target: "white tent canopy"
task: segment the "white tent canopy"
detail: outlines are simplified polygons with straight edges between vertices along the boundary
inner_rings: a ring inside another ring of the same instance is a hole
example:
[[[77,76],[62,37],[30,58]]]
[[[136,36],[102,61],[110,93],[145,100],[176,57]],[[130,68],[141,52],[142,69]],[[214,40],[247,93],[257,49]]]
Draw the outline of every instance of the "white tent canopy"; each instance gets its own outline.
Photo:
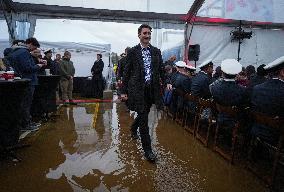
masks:
[[[135,11],[148,12],[165,13],[186,14],[194,0],[166,0],[168,1],[160,0],[134,0],[136,1],[130,0],[93,0],[67,0],[63,1],[53,0],[14,0],[14,2],[27,3],[41,4],[52,5],[66,6],[77,7],[92,8],[101,9],[118,10]]]
[[[204,4],[199,11],[197,15],[205,17],[221,18],[239,20],[254,21],[263,22],[280,23],[284,23],[284,16],[283,12],[284,6],[284,0],[205,0]]]

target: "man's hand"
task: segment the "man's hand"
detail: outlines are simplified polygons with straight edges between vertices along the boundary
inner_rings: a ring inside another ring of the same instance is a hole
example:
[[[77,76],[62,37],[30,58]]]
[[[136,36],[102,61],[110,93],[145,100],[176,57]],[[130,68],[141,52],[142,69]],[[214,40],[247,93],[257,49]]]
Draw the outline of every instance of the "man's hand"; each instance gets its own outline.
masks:
[[[167,84],[167,90],[172,90],[172,85],[171,84]]]
[[[128,98],[127,94],[121,94],[121,101],[125,101],[129,99]]]

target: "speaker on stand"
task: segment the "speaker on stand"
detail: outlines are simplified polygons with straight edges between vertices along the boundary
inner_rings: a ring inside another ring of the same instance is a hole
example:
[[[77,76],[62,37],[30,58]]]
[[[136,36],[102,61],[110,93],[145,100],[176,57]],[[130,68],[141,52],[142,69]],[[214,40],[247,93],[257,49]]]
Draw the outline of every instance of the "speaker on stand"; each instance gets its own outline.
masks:
[[[198,44],[194,44],[196,45],[189,45],[188,54],[188,60],[191,61],[195,61],[195,68],[196,66],[196,61],[200,60],[199,59],[200,51],[200,45]]]

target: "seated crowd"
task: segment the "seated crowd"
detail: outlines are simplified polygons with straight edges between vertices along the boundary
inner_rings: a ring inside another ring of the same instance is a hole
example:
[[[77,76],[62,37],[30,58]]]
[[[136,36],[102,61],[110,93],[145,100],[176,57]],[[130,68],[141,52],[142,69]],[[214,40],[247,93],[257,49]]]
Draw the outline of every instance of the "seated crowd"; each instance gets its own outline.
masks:
[[[236,146],[236,142],[237,137],[243,138],[242,142],[239,141],[240,146],[248,157],[254,162],[260,159],[265,159],[271,162],[275,162],[271,156],[271,150],[266,150],[257,141],[261,141],[275,150],[278,154],[277,159],[277,163],[283,163],[284,156],[279,155],[283,149],[284,90],[284,56],[266,65],[260,65],[255,73],[255,68],[251,65],[244,69],[240,63],[234,59],[226,59],[222,61],[220,66],[216,68],[215,74],[213,76],[213,64],[212,60],[207,60],[199,66],[200,71],[196,74],[196,69],[181,61],[176,62],[174,67],[167,65],[165,66],[166,82],[171,85],[166,87],[164,93],[165,108],[168,114],[176,120],[182,119],[183,125],[192,124],[192,132],[196,136],[199,134],[200,124],[208,128],[205,136],[205,142],[208,147],[208,138],[210,134],[209,125],[215,124],[214,150],[218,152],[218,148],[217,143],[218,139],[223,138],[223,144],[228,146],[229,150],[229,157],[221,152],[221,155],[232,162]],[[273,172],[275,174],[276,163],[272,163],[274,167]]]

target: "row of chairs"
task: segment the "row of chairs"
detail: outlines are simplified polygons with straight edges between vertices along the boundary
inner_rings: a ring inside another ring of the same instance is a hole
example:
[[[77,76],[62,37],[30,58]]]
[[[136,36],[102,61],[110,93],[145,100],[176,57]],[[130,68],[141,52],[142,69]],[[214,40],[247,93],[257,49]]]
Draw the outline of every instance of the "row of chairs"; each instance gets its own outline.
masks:
[[[253,149],[253,144],[255,141],[263,143],[273,149],[274,153],[274,159],[270,176],[263,176],[259,175],[257,170],[251,170],[266,181],[269,186],[272,186],[273,184],[281,156],[283,156],[284,128],[284,119],[277,117],[271,117],[261,113],[247,111],[248,117],[258,124],[267,126],[273,129],[277,129],[280,134],[277,145],[273,146],[259,138],[250,139],[242,131],[243,125],[239,118],[240,113],[245,113],[241,109],[235,106],[224,106],[214,102],[212,99],[205,99],[194,96],[179,89],[175,89],[173,93],[173,99],[182,98],[185,103],[191,103],[192,105],[185,104],[182,108],[172,111],[170,106],[165,107],[166,114],[182,126],[188,131],[205,146],[209,147],[210,134],[213,133],[213,150],[219,154],[231,163],[233,163],[237,148],[249,148],[247,155],[247,159],[250,159],[251,153]],[[219,112],[234,119],[234,123],[230,130],[230,139],[231,143],[229,147],[224,147],[220,138],[222,138],[222,131],[223,127],[218,123],[216,117]],[[207,114],[206,118],[204,118],[204,112],[209,109],[212,109]]]

